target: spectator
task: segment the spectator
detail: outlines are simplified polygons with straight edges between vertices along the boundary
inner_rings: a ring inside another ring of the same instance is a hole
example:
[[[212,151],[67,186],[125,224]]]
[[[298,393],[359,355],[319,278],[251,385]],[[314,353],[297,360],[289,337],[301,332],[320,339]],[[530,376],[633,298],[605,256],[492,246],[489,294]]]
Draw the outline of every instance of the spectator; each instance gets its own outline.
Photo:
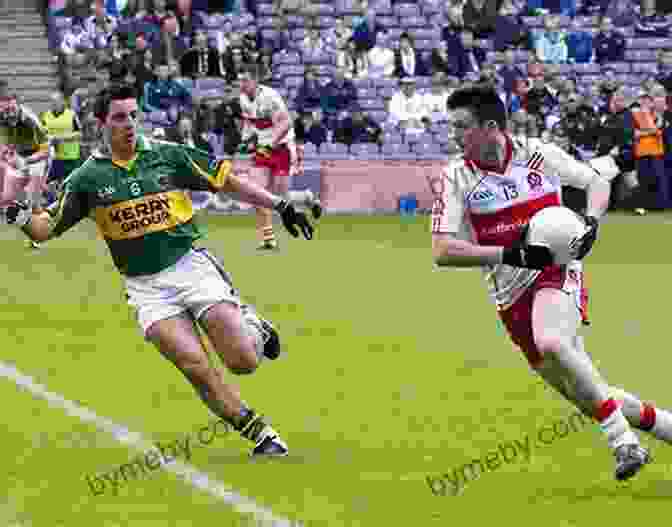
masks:
[[[478,39],[488,38],[495,31],[497,22],[500,0],[466,0],[463,9],[463,15],[464,27],[471,30]]]
[[[537,78],[532,84],[526,95],[526,110],[531,118],[536,119],[538,131],[543,130],[546,118],[557,104],[549,88],[545,79],[541,78]]]
[[[388,47],[389,35],[386,30],[380,30],[376,36],[376,45],[368,52],[369,74],[369,78],[391,78],[395,71],[395,55],[393,50]]]
[[[594,56],[593,41],[593,37],[591,33],[582,29],[579,19],[572,19],[572,30],[567,38],[568,56],[568,62],[572,64],[577,63],[589,63],[593,61]]]
[[[85,20],[91,16],[91,7],[90,0],[69,0],[68,4],[63,13],[63,16],[75,19],[75,18]]]
[[[570,95],[569,100],[564,109],[563,116],[563,126],[567,133],[570,143],[576,148],[581,160],[586,161],[594,157],[601,129],[601,124],[597,113],[591,103],[590,99],[585,97],[581,98],[575,95]]]
[[[375,44],[375,35],[379,29],[376,20],[376,14],[374,9],[368,6],[360,16],[355,16],[352,23],[353,33],[352,39],[353,38],[359,50],[369,51]]]
[[[303,41],[301,50],[304,56],[320,56],[326,49],[325,41],[320,37],[319,30],[315,27],[309,27],[309,28]]]
[[[398,78],[407,77],[424,76],[426,73],[421,54],[414,48],[414,44],[412,39],[408,33],[401,33],[399,44],[399,49],[395,51],[395,70],[394,75]]]
[[[183,40],[179,38],[179,34],[178,21],[174,15],[170,14],[165,16],[161,20],[161,24],[160,39],[152,44],[152,50],[155,64],[167,63],[171,60],[180,60],[186,51],[186,46]]]
[[[529,31],[525,25],[517,14],[514,6],[510,0],[505,0],[502,3],[497,20],[495,31],[493,37],[493,49],[496,51],[503,51],[509,47],[518,47],[526,43],[529,39]]]
[[[225,61],[226,70],[225,71],[225,77],[228,83],[237,82],[239,73],[240,73],[245,63],[244,59],[243,48],[236,46],[229,47],[229,54]]]
[[[95,3],[95,14],[88,17],[85,21],[85,29],[90,36],[96,48],[101,49],[106,47],[111,36],[118,26],[118,20],[114,17],[110,16],[106,14],[102,3]]]
[[[531,86],[527,78],[521,77],[514,79],[511,96],[509,98],[509,104],[507,108],[511,114],[523,111],[527,112],[527,98]]]
[[[499,95],[503,102],[506,102],[506,96],[503,89],[503,79],[498,75],[496,65],[491,63],[484,63],[482,66],[480,76],[477,82],[490,85]]]
[[[410,77],[403,77],[399,80],[400,90],[393,95],[389,104],[389,122],[392,124],[408,130],[420,130],[424,129],[424,122],[430,117],[423,96],[416,91],[416,82],[414,78]]]
[[[143,57],[142,62],[137,65],[134,71],[136,82],[135,84],[137,93],[144,95],[145,89],[145,85],[149,82],[154,80],[155,78],[152,53],[152,49],[147,49],[142,53]]]
[[[266,42],[267,46],[272,48],[274,53],[287,52],[293,49],[293,40],[288,27],[288,20],[284,17],[276,17],[274,20],[274,24],[275,36],[270,41]]]
[[[192,36],[192,48],[183,55],[180,61],[180,65],[183,75],[194,80],[205,77],[221,77],[223,73],[220,69],[220,64],[218,51],[208,46],[208,40],[206,32],[202,29],[197,29]]]
[[[634,171],[635,167],[632,155],[633,128],[632,115],[627,107],[625,94],[623,88],[618,88],[609,99],[607,112],[603,117],[595,156],[613,155],[619,159],[619,166],[624,167],[623,172],[628,173]],[[620,174],[614,183],[617,190],[628,186],[629,179]],[[612,205],[615,200],[615,195],[612,199]]]
[[[620,32],[614,31],[611,18],[603,17],[600,26],[600,31],[596,37],[594,43],[596,57],[596,61],[599,63],[624,61],[625,57],[625,52],[626,42],[625,38]]]
[[[464,4],[464,0],[448,0],[445,4],[445,16],[449,23],[449,27],[454,30],[461,30],[465,25],[463,16]]]
[[[368,74],[368,58],[365,51],[358,49],[354,39],[351,39],[346,49],[338,53],[336,60],[337,68],[343,68],[346,79],[361,78],[365,78]]]
[[[658,57],[658,71],[655,78],[657,83],[663,86],[669,95],[672,95],[672,50],[661,50]]]
[[[352,29],[346,27],[344,19],[341,17],[336,18],[335,25],[327,30],[327,35],[325,39],[327,49],[330,53],[337,54],[339,50],[344,50],[353,35]]]
[[[432,76],[432,82],[431,89],[428,93],[424,94],[424,101],[429,118],[433,123],[438,122],[444,122],[448,120],[448,114],[446,102],[450,94],[446,85],[446,75],[442,72],[435,72]]]
[[[51,96],[52,109],[42,114],[41,123],[46,130],[49,138],[50,162],[50,169],[47,181],[55,181],[59,185],[81,164],[80,147],[79,141],[80,137],[80,129],[77,117],[73,110],[66,107],[64,93],[56,92]]]
[[[291,16],[301,16],[305,17],[314,14],[315,8],[310,0],[274,0],[273,5],[275,10],[275,14],[282,17]]]
[[[445,75],[451,75],[453,72],[453,62],[448,53],[448,43],[444,40],[438,41],[438,46],[431,51],[431,58],[432,74],[441,73]]]
[[[260,34],[257,30],[256,25],[249,25],[242,35],[242,45],[245,55],[250,56],[252,53],[257,52],[263,47],[263,42]]]
[[[217,32],[217,50],[221,57],[226,53],[231,42],[230,37],[234,32],[233,27],[232,21],[230,19],[226,19],[222,24],[221,30]]]
[[[68,65],[72,64],[74,56],[78,56],[79,62],[85,62],[91,54],[90,51],[94,48],[94,44],[90,34],[86,31],[83,18],[74,18],[69,31],[65,33],[61,43],[61,52],[65,57]]]
[[[263,48],[260,53],[258,61],[259,67],[259,79],[261,84],[270,85],[272,84],[273,76],[272,51],[267,48]]]
[[[176,116],[176,102],[186,107],[190,100],[190,95],[187,89],[179,83],[169,78],[170,72],[169,65],[166,63],[156,65],[155,74],[155,79],[146,84],[145,88],[143,101],[144,111],[149,112],[160,110],[168,111],[172,116]]]
[[[656,4],[655,0],[641,0],[640,14],[635,23],[635,34],[644,37],[668,37],[672,28],[672,20],[660,14],[656,13]]]
[[[557,17],[553,16],[547,16],[544,21],[545,31],[533,37],[536,56],[538,60],[545,63],[558,64],[566,63],[568,58],[568,49],[564,33],[559,28],[559,21]]]
[[[509,48],[503,52],[503,65],[498,68],[497,73],[502,78],[502,89],[505,95],[507,102],[507,107],[510,102],[511,96],[513,92],[514,83],[515,79],[524,77],[524,74],[520,67],[515,65],[515,51],[511,48]]]
[[[320,107],[320,105],[322,94],[322,87],[317,79],[315,68],[308,66],[305,71],[304,81],[298,91],[297,96],[295,101],[296,107],[299,112],[310,112]]]
[[[132,61],[130,51],[125,48],[121,45],[120,37],[118,33],[114,33],[109,40],[109,45],[102,55],[99,66],[105,68],[110,72],[110,78],[111,82],[120,82],[125,78],[129,70]]]
[[[327,128],[333,128],[333,123],[346,114],[348,109],[357,102],[357,94],[356,89],[350,80],[346,79],[346,71],[341,67],[337,67],[334,73],[333,79],[322,88],[321,107]]]
[[[661,127],[662,123],[655,110],[653,99],[649,93],[642,90],[639,95],[638,104],[632,109],[633,127],[633,155],[635,162],[640,189],[640,199],[639,208],[644,210],[662,208],[669,204],[662,202],[659,192],[664,189],[663,183],[665,179],[664,146]]]
[[[335,131],[334,138],[335,142],[349,145],[365,143],[376,143],[380,144],[382,131],[380,126],[368,116],[364,114],[360,108],[356,106],[351,109],[351,115],[339,123]]]
[[[451,54],[453,61],[453,71],[456,76],[462,79],[471,74],[472,75],[480,76],[481,65],[485,62],[486,52],[482,48],[474,46],[474,33],[468,29],[464,29],[460,35],[460,40]]]
[[[319,147],[323,143],[327,141],[327,128],[322,124],[320,119],[321,115],[321,111],[305,111],[301,112],[301,116],[296,119],[294,125],[297,143],[311,143]]]

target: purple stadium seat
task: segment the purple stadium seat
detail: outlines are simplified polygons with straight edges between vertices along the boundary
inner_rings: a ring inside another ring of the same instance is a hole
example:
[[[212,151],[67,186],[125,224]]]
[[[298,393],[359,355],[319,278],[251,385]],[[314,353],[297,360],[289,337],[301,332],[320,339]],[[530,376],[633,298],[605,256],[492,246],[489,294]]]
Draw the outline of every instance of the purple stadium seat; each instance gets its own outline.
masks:
[[[639,63],[632,63],[632,73],[641,73],[656,74],[658,71],[658,65],[654,62],[643,62]]]
[[[388,28],[393,27],[398,27],[399,23],[397,17],[393,16],[376,16],[376,24],[378,24],[382,27]]]
[[[316,71],[318,75],[333,75],[335,69],[333,65],[329,64],[321,64],[313,67]]]
[[[377,92],[379,97],[387,98],[391,98],[397,90],[397,88],[395,87],[390,86],[388,87],[384,87],[378,88]]]
[[[432,81],[431,77],[427,76],[419,76],[415,78],[416,80],[416,85],[418,89],[427,89],[431,87],[431,81]]]
[[[367,78],[355,78],[357,79],[352,79],[352,82],[355,88],[358,90],[370,87],[371,85],[371,80]]]
[[[377,99],[358,99],[358,103],[362,110],[369,111],[376,111],[384,109],[384,101],[380,100],[376,98]]]
[[[392,144],[383,144],[382,149],[382,155],[387,158],[394,159],[415,159],[416,155],[410,152],[409,146],[406,144],[390,143]]]
[[[337,143],[323,143],[320,149],[320,153],[321,157],[333,158],[340,159],[347,158],[349,154],[347,146],[343,144]]]
[[[306,37],[306,32],[305,28],[298,28],[291,31],[291,37],[296,40],[302,40]]]
[[[168,122],[168,116],[166,111],[159,110],[148,113],[145,118],[149,122],[157,124],[161,124],[167,122]]]
[[[428,25],[426,19],[422,16],[408,16],[403,18],[403,26],[406,28],[424,28]]]
[[[560,75],[565,75],[574,70],[573,65],[569,64],[558,64],[557,63],[556,68]]]
[[[530,28],[542,27],[543,25],[543,17],[522,17],[522,20],[525,25]]]
[[[624,73],[626,74],[618,74],[614,75],[615,80],[623,84],[627,84],[631,83],[631,79],[634,77],[630,74]]]
[[[486,54],[486,62],[489,63],[501,62],[501,57],[498,57],[497,53],[493,51],[487,51]],[[496,60],[499,58],[500,60]]]
[[[257,20],[257,26],[262,29],[273,29],[275,25],[273,17],[267,16],[260,16]]]
[[[423,39],[419,39],[415,41],[415,47],[417,50],[424,51],[428,51],[434,49],[434,42],[433,40]]]
[[[395,14],[400,17],[404,19],[411,17],[415,17],[420,16],[420,10],[417,4],[396,4],[393,9]]]
[[[303,149],[304,157],[315,157],[319,154],[319,149],[315,144],[311,143],[305,143]]]
[[[301,16],[292,15],[288,15],[287,18],[288,23],[288,27],[292,28],[303,27],[305,22],[304,18]]]
[[[630,63],[625,62],[618,62],[614,63],[607,63],[602,66],[605,67],[609,67],[613,69],[616,73],[629,73],[631,69],[631,67]]]
[[[437,2],[429,0],[423,0],[420,4],[423,15],[427,16],[428,15],[433,15],[438,14],[442,12],[442,6]]]
[[[357,89],[357,94],[358,98],[363,99],[373,99],[377,98],[378,95],[376,89],[371,87],[363,87]]]
[[[295,76],[288,76],[284,78],[283,83],[287,88],[298,88],[302,85],[304,81],[303,77]]]
[[[282,64],[275,69],[281,77],[287,76],[303,76],[305,72],[305,66],[298,64]]]
[[[72,21],[71,17],[57,16],[50,17],[50,22],[58,29],[70,28]]]
[[[351,155],[356,156],[354,157],[370,158],[373,156],[377,156],[380,152],[378,144],[374,143],[364,143],[362,144],[355,144],[351,145],[350,150]]]
[[[389,78],[378,78],[374,80],[375,86],[380,89],[381,88],[393,88],[397,91],[399,83],[397,79]]]
[[[636,50],[625,50],[625,59],[629,61],[637,62],[656,61],[656,50],[642,49]]]
[[[336,11],[333,5],[332,5],[328,3],[323,3],[321,4],[315,4],[316,10],[318,15],[323,16],[332,16],[334,15]]]
[[[355,0],[337,0],[335,7],[337,13],[348,14],[355,15],[353,14],[358,14],[359,9],[355,4]]]
[[[261,3],[263,4],[258,4],[257,9],[257,13],[258,17],[268,16],[272,16],[274,13],[274,8],[272,4],[265,4]]]
[[[332,16],[320,16],[317,20],[317,26],[320,28],[324,29],[329,28],[335,26],[335,18]]]
[[[379,111],[374,111],[368,112],[369,117],[376,122],[380,124],[380,123],[384,123],[387,121],[388,115],[387,111],[383,110],[377,110]]]
[[[418,154],[419,157],[427,159],[441,158],[444,156],[439,145],[435,143],[419,143],[413,146],[413,151]]]
[[[420,133],[418,134],[405,134],[405,142],[410,144],[423,143],[433,143],[433,138],[432,134],[428,133]]]
[[[400,144],[404,142],[403,137],[400,133],[396,132],[384,132],[383,137],[383,144],[390,144],[395,143]]]
[[[601,68],[599,64],[591,63],[585,64],[575,64],[573,70],[579,74],[600,74]]]
[[[574,18],[577,20],[581,27],[585,28],[597,25],[598,21],[597,17],[593,16],[578,16]]]
[[[525,61],[525,62],[529,61],[530,56],[530,52],[525,50],[518,50],[516,53],[515,58],[516,56],[516,61]]]
[[[400,36],[405,30],[399,27],[392,27],[388,29],[388,35],[391,41],[398,41]]]
[[[203,78],[196,80],[195,88],[199,90],[205,90],[203,91],[214,90],[222,90],[226,88],[227,84],[226,80],[222,78]]]

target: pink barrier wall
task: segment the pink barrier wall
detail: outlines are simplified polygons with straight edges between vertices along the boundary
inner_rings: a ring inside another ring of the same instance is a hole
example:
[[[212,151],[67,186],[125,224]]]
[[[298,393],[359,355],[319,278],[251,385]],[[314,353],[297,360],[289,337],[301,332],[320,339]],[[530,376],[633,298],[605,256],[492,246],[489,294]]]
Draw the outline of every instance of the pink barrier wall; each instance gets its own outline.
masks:
[[[417,195],[419,208],[430,209],[433,199],[428,179],[440,175],[444,163],[440,161],[413,162],[403,161],[379,161],[326,161],[321,163],[321,198],[327,210],[338,211],[368,212],[375,211],[393,211],[397,209],[399,196],[411,193]]]

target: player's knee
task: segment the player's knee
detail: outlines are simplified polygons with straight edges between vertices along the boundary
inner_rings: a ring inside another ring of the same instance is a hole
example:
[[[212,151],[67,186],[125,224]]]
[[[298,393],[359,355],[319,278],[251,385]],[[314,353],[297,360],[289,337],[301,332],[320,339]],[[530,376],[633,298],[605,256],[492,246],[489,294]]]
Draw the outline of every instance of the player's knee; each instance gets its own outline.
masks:
[[[567,339],[557,335],[540,335],[535,338],[535,343],[538,350],[542,355],[561,355],[568,349],[569,339]]]
[[[207,360],[184,359],[176,361],[176,365],[190,381],[196,385],[206,385],[210,377],[209,372],[210,366]]]
[[[248,375],[253,373],[258,368],[258,360],[256,354],[252,353],[247,353],[238,357],[234,360],[228,361],[227,366],[231,373],[238,375]]]

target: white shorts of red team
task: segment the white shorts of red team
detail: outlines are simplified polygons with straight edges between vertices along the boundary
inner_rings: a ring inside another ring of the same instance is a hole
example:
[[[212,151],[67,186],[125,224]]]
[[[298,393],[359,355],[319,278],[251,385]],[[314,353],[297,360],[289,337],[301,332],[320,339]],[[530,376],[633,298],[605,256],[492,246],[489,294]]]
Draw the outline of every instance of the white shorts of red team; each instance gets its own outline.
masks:
[[[511,339],[520,349],[526,357],[532,368],[538,368],[543,361],[543,357],[537,348],[534,338],[532,326],[532,311],[534,299],[537,291],[547,288],[561,290],[572,298],[581,317],[583,324],[589,325],[587,312],[588,294],[581,262],[575,261],[566,266],[553,266],[547,268],[539,274],[535,280],[511,305],[499,309],[499,315],[507,330]]]
[[[173,265],[155,274],[129,277],[125,277],[128,304],[135,310],[136,319],[144,337],[146,338],[148,329],[155,323],[182,314],[187,314],[198,321],[210,307],[223,302],[231,303],[240,306],[241,302],[238,293],[232,285],[230,277],[216,257],[205,249],[192,249]]]

